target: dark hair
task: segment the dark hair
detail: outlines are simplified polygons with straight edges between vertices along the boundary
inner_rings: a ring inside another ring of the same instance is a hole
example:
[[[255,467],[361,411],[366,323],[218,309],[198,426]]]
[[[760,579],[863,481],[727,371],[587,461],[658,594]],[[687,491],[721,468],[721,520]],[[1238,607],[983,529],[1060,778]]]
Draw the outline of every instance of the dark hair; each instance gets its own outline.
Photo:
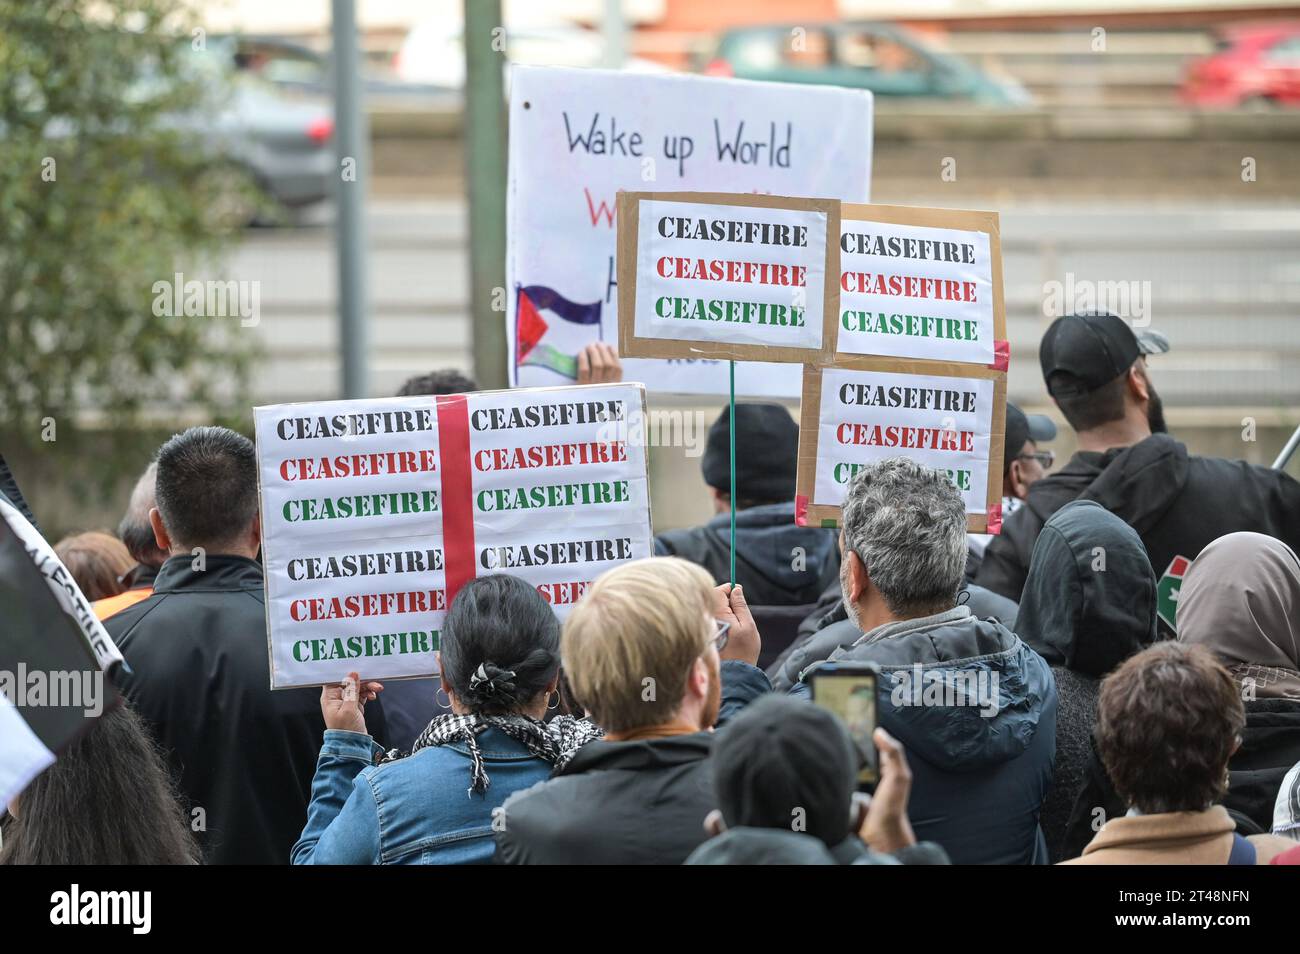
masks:
[[[95,601],[121,594],[125,588],[120,578],[132,568],[132,559],[123,543],[115,537],[102,531],[92,531],[62,538],[53,548],[55,553],[64,564],[87,600]]]
[[[257,515],[258,501],[257,465],[255,447],[249,439],[227,428],[206,426],[191,428],[173,437],[159,449],[155,490],[157,507],[174,547],[187,548],[198,546],[216,551],[238,540],[249,528]]]
[[[1077,432],[1091,430],[1106,424],[1120,420],[1124,417],[1127,372],[1096,389],[1083,393],[1060,396],[1053,395],[1053,399],[1071,427]],[[1058,371],[1052,374],[1046,382],[1050,393],[1059,387],[1074,390],[1080,386],[1077,378],[1067,372]]]
[[[833,849],[849,836],[852,799],[860,760],[846,728],[835,714],[820,706],[771,692],[750,705],[717,734],[711,758],[713,789],[726,825],[804,831]]]
[[[448,368],[409,378],[397,392],[396,396],[411,396],[457,394],[478,391],[477,383],[457,370]]]
[[[158,568],[166,561],[169,555],[158,547],[149,515],[151,509],[156,506],[155,491],[157,465],[154,461],[145,470],[134,487],[125,513],[118,527],[118,535],[136,563]]]
[[[1246,718],[1237,683],[1206,648],[1172,642],[1161,642],[1131,657],[1102,682],[1096,732],[1099,756],[1118,794],[1130,805],[1145,813],[1204,811],[1225,794],[1227,766]]]
[[[534,701],[555,678],[559,665],[560,625],[551,607],[532,585],[510,575],[494,574],[473,579],[460,589],[451,605],[445,621],[440,644],[442,678],[465,707],[484,716],[513,713]]]
[[[124,702],[103,714],[18,796],[18,814],[6,827],[0,864],[73,865],[147,865],[200,863],[200,853],[187,824],[165,764],[137,715]]]

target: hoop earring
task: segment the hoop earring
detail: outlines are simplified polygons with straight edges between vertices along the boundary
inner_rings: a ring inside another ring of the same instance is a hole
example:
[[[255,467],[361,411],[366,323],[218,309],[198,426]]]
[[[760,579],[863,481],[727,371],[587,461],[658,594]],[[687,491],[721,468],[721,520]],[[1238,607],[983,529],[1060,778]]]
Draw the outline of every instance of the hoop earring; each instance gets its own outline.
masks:
[[[440,685],[439,687],[435,692],[435,704],[442,708],[451,709],[450,698]],[[437,697],[440,692],[446,699],[446,702],[439,701]]]
[[[555,698],[554,704],[548,704],[547,709],[549,711],[557,709],[559,706],[561,698],[559,693],[557,689],[553,694]]]

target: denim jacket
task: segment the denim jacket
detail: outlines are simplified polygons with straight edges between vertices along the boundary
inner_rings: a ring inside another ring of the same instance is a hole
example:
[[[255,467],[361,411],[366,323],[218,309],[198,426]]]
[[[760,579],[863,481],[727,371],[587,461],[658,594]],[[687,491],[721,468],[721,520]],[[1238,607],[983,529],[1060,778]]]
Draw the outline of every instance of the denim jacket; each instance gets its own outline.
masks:
[[[494,853],[493,812],[514,792],[544,780],[551,775],[551,764],[530,754],[524,746],[497,729],[489,728],[477,737],[490,784],[485,794],[469,794],[471,763],[465,743],[426,747],[414,755],[376,767],[373,762],[382,751],[367,734],[327,729],[315,772],[306,826],[291,853],[292,864],[466,864],[491,862]]]

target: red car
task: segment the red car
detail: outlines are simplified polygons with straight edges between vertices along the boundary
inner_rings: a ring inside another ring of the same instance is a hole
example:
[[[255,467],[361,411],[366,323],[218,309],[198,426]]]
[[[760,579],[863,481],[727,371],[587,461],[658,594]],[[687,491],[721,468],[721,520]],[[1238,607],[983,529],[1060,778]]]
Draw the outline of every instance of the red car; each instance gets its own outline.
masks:
[[[1181,100],[1188,105],[1203,107],[1248,107],[1265,108],[1300,105],[1300,22],[1275,22],[1242,25],[1226,28],[1220,33],[1216,53],[1190,64],[1181,92]]]

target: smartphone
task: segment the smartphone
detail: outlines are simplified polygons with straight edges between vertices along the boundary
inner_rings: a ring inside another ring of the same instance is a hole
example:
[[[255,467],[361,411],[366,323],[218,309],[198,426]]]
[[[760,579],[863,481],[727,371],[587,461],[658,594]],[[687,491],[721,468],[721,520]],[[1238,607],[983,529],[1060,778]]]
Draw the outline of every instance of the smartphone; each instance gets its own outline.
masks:
[[[835,713],[845,724],[854,743],[860,753],[860,770],[858,779],[860,784],[873,785],[879,781],[878,754],[872,737],[877,724],[877,686],[879,670],[875,664],[866,662],[824,661],[813,667],[807,678],[811,687],[813,701]]]

